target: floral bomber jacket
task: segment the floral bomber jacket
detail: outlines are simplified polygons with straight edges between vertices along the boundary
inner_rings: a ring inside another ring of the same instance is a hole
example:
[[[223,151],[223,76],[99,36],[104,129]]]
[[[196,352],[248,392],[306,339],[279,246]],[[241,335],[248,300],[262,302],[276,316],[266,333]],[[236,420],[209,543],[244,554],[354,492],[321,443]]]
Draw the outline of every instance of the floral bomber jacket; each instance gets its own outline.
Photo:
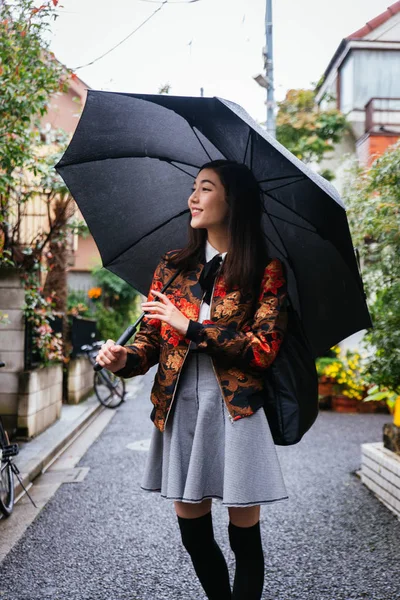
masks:
[[[153,365],[159,363],[158,369],[151,392],[151,400],[154,405],[151,418],[158,429],[163,432],[173,402],[179,376],[192,341],[197,345],[197,349],[205,352],[211,356],[213,366],[231,421],[250,416],[263,405],[263,374],[276,357],[282,342],[287,325],[287,315],[285,299],[287,294],[287,285],[281,260],[274,257],[265,268],[254,314],[250,314],[254,299],[251,293],[243,294],[238,287],[227,291],[222,273],[216,277],[210,308],[210,319],[201,323],[197,322],[203,295],[199,280],[204,265],[200,263],[190,272],[180,273],[164,293],[190,321],[186,335],[181,335],[167,323],[156,319],[147,319],[142,322],[132,345],[126,346],[128,352],[126,366],[115,374],[127,378],[146,373]],[[172,258],[176,251],[170,251],[161,259],[154,273],[151,288],[159,291],[176,270],[165,258]],[[147,299],[155,300],[150,292]]]

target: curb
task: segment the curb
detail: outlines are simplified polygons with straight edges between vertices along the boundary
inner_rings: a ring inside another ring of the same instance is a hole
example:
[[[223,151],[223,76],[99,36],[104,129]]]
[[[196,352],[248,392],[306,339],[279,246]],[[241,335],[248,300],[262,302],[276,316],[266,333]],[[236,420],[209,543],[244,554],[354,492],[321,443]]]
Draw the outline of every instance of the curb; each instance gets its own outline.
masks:
[[[29,442],[18,442],[19,453],[13,461],[20,471],[19,475],[25,487],[29,489],[31,482],[46,469],[91,422],[106,408],[98,402],[97,398],[93,395],[83,402],[76,405],[63,404],[60,418],[47,429]],[[25,493],[18,479],[14,476],[14,490],[16,501],[19,500],[19,496]]]

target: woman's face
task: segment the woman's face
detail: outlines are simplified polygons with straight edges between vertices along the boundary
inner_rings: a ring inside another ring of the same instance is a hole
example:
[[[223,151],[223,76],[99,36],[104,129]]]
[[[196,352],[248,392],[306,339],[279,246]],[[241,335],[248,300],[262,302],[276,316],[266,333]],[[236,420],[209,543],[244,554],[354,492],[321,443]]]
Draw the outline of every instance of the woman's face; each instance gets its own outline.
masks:
[[[226,201],[226,193],[218,175],[211,169],[205,169],[199,172],[193,185],[193,191],[188,200],[188,205],[192,215],[191,224],[191,228],[203,228],[210,229],[222,227],[226,227],[229,207]]]

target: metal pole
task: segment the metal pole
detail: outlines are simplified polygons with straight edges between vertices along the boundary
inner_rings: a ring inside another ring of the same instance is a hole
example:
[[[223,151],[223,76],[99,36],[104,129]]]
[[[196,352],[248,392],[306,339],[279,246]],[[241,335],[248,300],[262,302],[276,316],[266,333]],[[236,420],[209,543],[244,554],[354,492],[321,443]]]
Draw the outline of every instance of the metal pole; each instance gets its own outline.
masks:
[[[272,15],[272,0],[266,0],[266,14],[265,19],[266,41],[266,49],[264,58],[265,62],[264,67],[265,67],[267,84],[267,132],[274,137],[276,136],[275,115],[274,85],[273,76],[273,40],[272,36],[273,32]]]

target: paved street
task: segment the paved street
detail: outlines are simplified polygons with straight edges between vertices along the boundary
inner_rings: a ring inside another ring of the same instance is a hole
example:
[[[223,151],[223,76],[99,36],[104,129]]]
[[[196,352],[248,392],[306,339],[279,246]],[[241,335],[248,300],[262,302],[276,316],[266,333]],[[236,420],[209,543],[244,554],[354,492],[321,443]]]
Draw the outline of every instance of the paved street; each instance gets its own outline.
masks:
[[[171,502],[140,490],[139,484],[146,457],[145,444],[136,443],[151,437],[149,392],[154,373],[153,369],[142,380],[142,386],[136,398],[124,405],[89,449],[78,465],[90,469],[81,483],[63,483],[0,566],[0,600],[176,600],[201,600],[204,596],[193,574],[190,562],[180,543],[178,529]],[[346,415],[322,412],[316,425],[301,443],[291,448],[279,448],[279,454],[290,496],[290,500],[262,507],[262,526],[266,563],[265,600],[400,600],[400,565],[398,555],[400,540],[400,523],[362,484],[354,472],[360,467],[360,443],[381,441],[382,424],[390,419],[387,415]],[[234,564],[227,533],[227,511],[216,502],[213,507],[216,536],[228,559],[232,575]]]

